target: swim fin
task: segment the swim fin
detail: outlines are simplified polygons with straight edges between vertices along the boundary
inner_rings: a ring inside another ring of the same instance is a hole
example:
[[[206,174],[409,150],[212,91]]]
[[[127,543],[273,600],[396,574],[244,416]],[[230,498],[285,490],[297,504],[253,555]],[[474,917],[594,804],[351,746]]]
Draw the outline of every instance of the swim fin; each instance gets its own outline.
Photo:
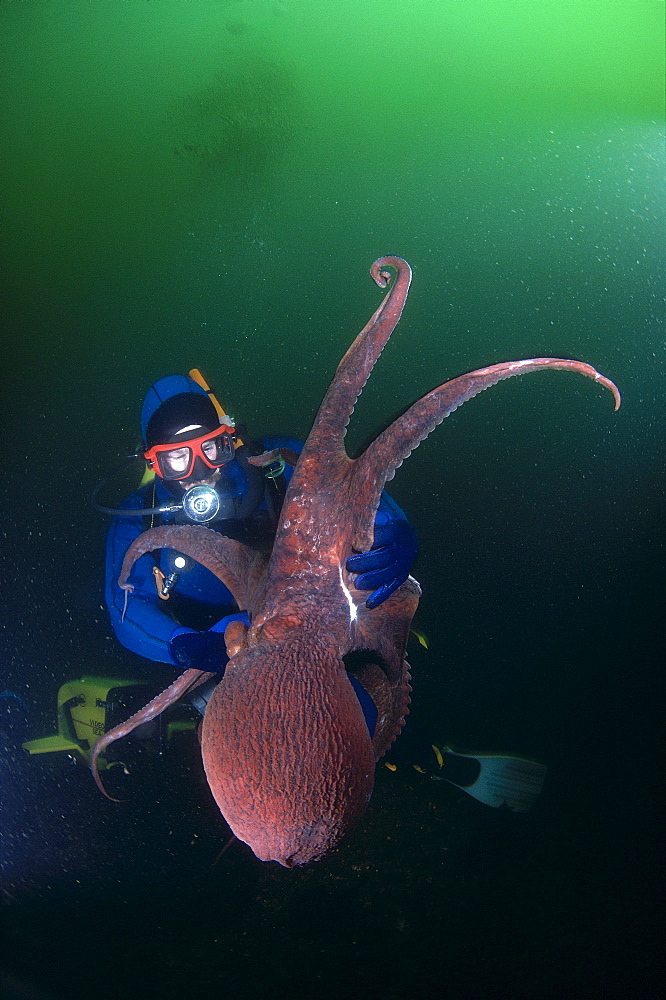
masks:
[[[517,756],[482,754],[461,754],[446,746],[441,748],[433,747],[442,774],[432,776],[433,780],[444,780],[458,787],[479,801],[491,807],[507,809],[514,812],[527,812],[533,805],[542,789],[547,769],[546,765],[537,761]]]

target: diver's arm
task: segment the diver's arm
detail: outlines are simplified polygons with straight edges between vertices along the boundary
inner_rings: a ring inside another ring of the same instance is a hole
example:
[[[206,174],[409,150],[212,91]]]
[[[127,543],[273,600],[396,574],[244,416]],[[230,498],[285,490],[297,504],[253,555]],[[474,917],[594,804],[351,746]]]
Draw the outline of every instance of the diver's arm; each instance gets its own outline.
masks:
[[[140,557],[132,568],[131,579],[134,591],[128,594],[125,607],[126,592],[117,585],[125,553],[133,541],[143,530],[142,518],[114,518],[108,531],[106,546],[105,597],[113,629],[120,643],[131,651],[151,660],[176,665],[168,650],[168,642],[178,627],[170,617],[161,610],[152,570],[155,565],[150,553]]]

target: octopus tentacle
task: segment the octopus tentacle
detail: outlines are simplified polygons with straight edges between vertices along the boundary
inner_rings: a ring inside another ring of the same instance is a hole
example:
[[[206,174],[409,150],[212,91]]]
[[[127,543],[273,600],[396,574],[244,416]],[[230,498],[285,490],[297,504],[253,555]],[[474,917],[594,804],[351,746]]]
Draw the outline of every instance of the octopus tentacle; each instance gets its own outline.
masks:
[[[99,774],[97,763],[99,757],[113,742],[126,736],[143,723],[147,722],[156,717],[186,694],[217,674],[190,669],[179,676],[172,684],[124,722],[108,731],[96,741],[92,748],[89,762],[93,777],[100,791],[111,801],[121,801],[114,798],[106,792]]]
[[[255,456],[250,456],[247,460],[249,464],[260,467],[264,467],[281,461],[293,467],[297,464],[298,458],[298,454],[291,449],[284,447],[279,447]]]
[[[408,263],[398,256],[386,256],[376,260],[369,271],[379,288],[386,288],[392,276],[387,267],[396,271],[395,279],[380,305],[344,355],[338,366],[333,380],[323,399],[302,453],[306,456],[314,451],[324,458],[336,452],[345,454],[343,442],[345,431],[356,402],[377,360],[401,317],[411,282],[412,272]]]
[[[161,548],[173,548],[192,558],[208,569],[227,586],[241,610],[248,610],[265,566],[266,559],[264,555],[233,539],[226,537],[200,525],[177,526],[169,525],[151,529],[138,536],[132,543],[125,554],[118,585],[127,592],[133,589],[128,580],[133,564],[145,553]]]
[[[591,378],[612,393],[617,411],[621,402],[620,392],[614,383],[587,364],[576,360],[545,357],[506,362],[476,370],[448,381],[421,398],[379,435],[356,461],[354,474],[366,488],[366,517],[360,518],[354,539],[354,548],[365,552],[372,544],[373,516],[382,490],[386,482],[391,480],[402,463],[421,442],[451,413],[468,400],[502,380],[532,372],[550,369],[570,370]]]

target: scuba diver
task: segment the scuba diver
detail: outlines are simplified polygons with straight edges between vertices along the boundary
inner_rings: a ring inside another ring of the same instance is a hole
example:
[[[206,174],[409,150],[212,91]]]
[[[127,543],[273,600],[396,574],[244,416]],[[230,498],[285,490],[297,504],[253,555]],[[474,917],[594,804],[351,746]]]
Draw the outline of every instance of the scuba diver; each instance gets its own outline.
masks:
[[[206,568],[175,550],[160,550],[140,556],[131,570],[132,591],[129,601],[118,583],[124,556],[132,542],[144,531],[164,524],[199,524],[260,550],[270,551],[284,497],[293,469],[280,460],[262,468],[250,463],[248,458],[278,449],[299,455],[304,442],[286,436],[268,436],[247,444],[196,368],[187,375],[169,375],[152,384],[145,397],[140,415],[144,448],[131,458],[143,458],[147,464],[147,481],[118,508],[103,507],[95,498],[108,479],[100,481],[91,496],[94,508],[114,516],[107,535],[105,598],[114,632],[123,646],[142,657],[181,669],[194,668],[219,675],[190,694],[188,700],[201,714],[228,661],[223,633],[228,623],[237,619],[249,624],[248,612],[239,612],[228,588]],[[461,753],[423,739],[408,725],[384,763],[389,769],[407,765],[434,780],[448,781],[485,805],[525,813],[539,796],[547,768],[542,763],[517,756]],[[417,538],[402,509],[383,491],[375,518],[373,547],[366,553],[353,554],[345,568],[356,575],[356,588],[368,591],[367,608],[377,607],[407,579],[418,550]],[[378,711],[366,690],[349,675],[371,733]]]
[[[171,549],[143,555],[132,568],[133,593],[125,608],[125,593],[117,583],[125,553],[136,537],[149,528],[164,524],[200,524],[257,549],[270,550],[292,468],[280,461],[261,469],[247,462],[250,456],[280,448],[299,454],[304,444],[291,437],[267,436],[255,443],[245,444],[196,368],[188,376],[169,375],[152,384],[144,399],[141,414],[143,457],[154,476],[118,509],[95,507],[115,515],[107,535],[105,597],[115,634],[124,647],[146,658],[183,669],[194,668],[221,674],[227,659],[223,631],[231,620],[249,621],[246,613],[239,613],[230,591],[209,570]],[[376,515],[373,549],[350,557],[346,568],[356,575],[356,587],[368,591],[367,607],[377,607],[406,580],[418,549],[416,537],[402,509],[384,492]]]

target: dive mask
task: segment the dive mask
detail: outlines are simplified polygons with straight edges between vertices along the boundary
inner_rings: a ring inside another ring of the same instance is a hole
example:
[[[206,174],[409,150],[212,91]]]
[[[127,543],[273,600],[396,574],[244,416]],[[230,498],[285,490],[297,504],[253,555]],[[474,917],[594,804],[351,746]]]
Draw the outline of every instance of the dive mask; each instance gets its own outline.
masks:
[[[143,453],[149,468],[164,480],[173,481],[187,480],[191,477],[198,458],[208,468],[212,470],[218,469],[234,458],[234,426],[230,421],[196,438],[182,441],[155,445]]]

